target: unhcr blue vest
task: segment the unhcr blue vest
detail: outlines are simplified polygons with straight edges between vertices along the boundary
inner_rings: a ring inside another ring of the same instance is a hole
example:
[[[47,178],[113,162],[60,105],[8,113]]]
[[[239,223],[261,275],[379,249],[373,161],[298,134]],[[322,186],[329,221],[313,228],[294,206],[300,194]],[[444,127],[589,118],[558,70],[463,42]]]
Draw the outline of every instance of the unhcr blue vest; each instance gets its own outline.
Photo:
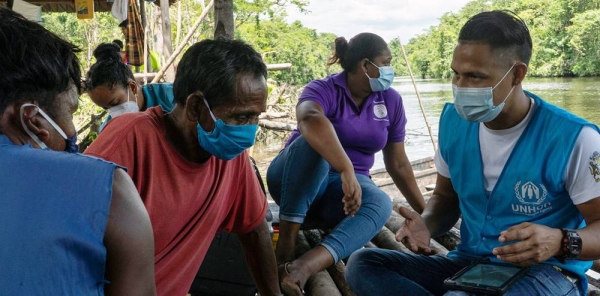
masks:
[[[104,295],[106,252],[103,242],[112,194],[112,184],[115,165],[101,160],[81,155],[47,150],[35,149],[28,145],[20,146],[13,145],[7,137],[0,133],[0,295]]]
[[[479,143],[479,123],[466,121],[460,117],[451,103],[446,104],[442,113],[439,128],[439,150],[448,167],[453,186],[459,197],[460,210],[462,214],[461,230],[461,243],[448,256],[473,257],[484,257],[497,261],[491,249],[504,244],[497,242],[500,232],[512,226],[525,222],[541,224],[554,228],[570,228],[577,229],[586,226],[583,217],[574,204],[565,188],[565,172],[572,150],[581,130],[587,124],[598,130],[596,126],[559,108],[549,104],[533,94],[526,92],[535,102],[535,108],[530,121],[523,131],[506,163],[495,187],[488,198],[484,185],[483,167]],[[563,267],[580,275],[584,281],[583,287],[587,287],[587,280],[584,274],[592,265],[592,261],[566,260],[567,264],[562,264],[552,257],[546,263]]]

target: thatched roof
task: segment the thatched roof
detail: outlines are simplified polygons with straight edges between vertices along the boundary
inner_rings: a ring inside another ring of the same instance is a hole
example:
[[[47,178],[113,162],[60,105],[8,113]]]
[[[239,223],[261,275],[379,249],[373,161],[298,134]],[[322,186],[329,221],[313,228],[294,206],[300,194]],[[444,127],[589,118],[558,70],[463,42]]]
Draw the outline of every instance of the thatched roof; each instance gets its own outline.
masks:
[[[30,3],[42,6],[42,12],[67,12],[74,13],[75,11],[74,0],[24,0]],[[94,12],[106,12],[110,11],[113,3],[110,3],[105,0],[94,0]],[[7,0],[0,0],[0,6],[7,7]],[[171,5],[177,1],[173,0],[168,0]],[[156,0],[154,3],[158,5],[160,0]]]
[[[42,6],[42,12],[70,12],[74,13],[75,11],[74,1],[56,0],[24,0],[30,3],[35,5]],[[113,3],[109,3],[105,0],[94,0],[94,11],[99,12],[103,12],[110,11]],[[7,0],[0,0],[0,6],[7,6]]]

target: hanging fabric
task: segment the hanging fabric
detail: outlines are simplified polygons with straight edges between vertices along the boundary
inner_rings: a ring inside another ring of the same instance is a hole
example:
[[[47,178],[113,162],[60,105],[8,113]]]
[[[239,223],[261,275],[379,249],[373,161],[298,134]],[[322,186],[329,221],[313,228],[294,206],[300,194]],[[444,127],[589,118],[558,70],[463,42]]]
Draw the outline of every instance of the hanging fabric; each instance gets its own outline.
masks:
[[[114,0],[114,1],[111,8],[111,14],[117,19],[119,24],[126,20],[127,20],[128,2],[128,0]]]
[[[137,66],[142,66],[144,63],[144,31],[143,27],[141,23],[141,18],[137,1],[133,1],[129,6],[128,10],[127,27],[126,44],[126,48],[128,60],[130,65]]]

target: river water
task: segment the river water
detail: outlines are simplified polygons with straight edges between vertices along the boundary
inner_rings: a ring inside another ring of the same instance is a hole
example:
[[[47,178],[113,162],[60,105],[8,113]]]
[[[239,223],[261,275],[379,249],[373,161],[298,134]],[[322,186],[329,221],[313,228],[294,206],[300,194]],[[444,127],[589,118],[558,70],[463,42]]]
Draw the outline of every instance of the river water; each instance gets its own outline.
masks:
[[[524,89],[531,91],[545,100],[567,110],[592,122],[600,125],[600,78],[535,78],[527,77],[523,83]],[[408,121],[407,126],[407,134],[405,142],[406,151],[409,159],[414,160],[434,155],[434,150],[423,113],[420,107],[416,92],[410,77],[397,77],[392,85],[402,96]],[[437,143],[437,136],[439,117],[445,103],[452,101],[451,80],[431,79],[417,79],[416,85],[427,120],[431,128],[433,138]],[[383,167],[382,156],[380,152],[376,157],[374,169]],[[259,155],[266,156],[273,153],[273,151],[259,151]]]
[[[600,78],[526,78],[523,84],[523,88],[534,93],[547,101],[567,110],[596,124],[600,124]],[[434,155],[434,151],[423,114],[411,79],[403,77],[396,79],[393,86],[402,96],[408,119],[407,128],[407,136],[405,142],[406,151],[410,161]],[[440,114],[445,103],[452,101],[452,89],[450,80],[428,79],[415,81],[423,107],[435,141],[437,141],[437,133]],[[383,166],[381,155],[378,155],[374,168],[378,168]]]

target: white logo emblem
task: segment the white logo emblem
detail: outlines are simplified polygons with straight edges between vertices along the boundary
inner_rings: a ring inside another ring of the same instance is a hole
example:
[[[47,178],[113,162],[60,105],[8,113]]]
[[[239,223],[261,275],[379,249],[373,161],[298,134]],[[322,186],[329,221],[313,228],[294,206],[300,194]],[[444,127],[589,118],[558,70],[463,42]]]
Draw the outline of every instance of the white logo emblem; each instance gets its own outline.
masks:
[[[551,209],[552,205],[548,202],[544,203],[547,196],[547,190],[543,184],[539,184],[539,186],[530,181],[527,182],[521,186],[521,181],[519,181],[515,184],[514,191],[517,199],[519,200],[520,204],[513,203],[511,207],[514,213],[532,216],[540,214]]]
[[[378,105],[374,105],[373,111],[375,116],[380,119],[386,117],[387,115],[387,109],[385,105],[381,104],[376,104]]]
[[[518,181],[515,186],[515,193],[520,202],[524,204],[540,204],[545,200],[547,193],[546,189],[544,185],[540,184],[542,191],[540,196],[540,188],[533,183],[534,182],[529,181],[521,186],[519,191],[519,186],[522,181]]]

